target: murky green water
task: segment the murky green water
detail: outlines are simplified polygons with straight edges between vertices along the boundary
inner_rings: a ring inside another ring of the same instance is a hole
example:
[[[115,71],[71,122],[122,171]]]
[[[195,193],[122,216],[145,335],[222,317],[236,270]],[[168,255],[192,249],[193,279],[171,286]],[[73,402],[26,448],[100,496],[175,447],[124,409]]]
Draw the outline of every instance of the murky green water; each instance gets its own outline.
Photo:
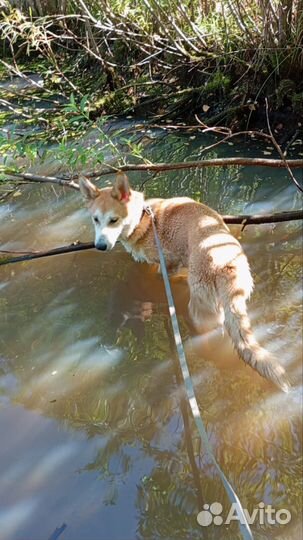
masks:
[[[223,516],[227,517],[229,505],[220,482],[201,445],[182,396],[161,277],[146,265],[136,263],[119,247],[109,254],[91,251],[1,267],[0,402],[0,537],[4,540],[47,540],[56,528],[67,524],[59,540],[172,540],[176,539],[235,540],[239,538],[237,524],[201,527],[196,518],[203,505],[219,501],[223,506]],[[198,346],[187,316],[187,289],[185,280],[175,278],[173,285],[183,335],[188,347],[188,360],[195,384],[200,407],[217,459],[236,490],[243,504],[250,512],[261,503],[292,512],[289,524],[261,525],[257,520],[252,527],[256,540],[274,539],[297,540],[301,537],[301,399],[300,358],[302,345],[301,330],[301,275],[302,252],[300,223],[247,227],[241,236],[255,276],[256,288],[249,309],[256,333],[261,342],[278,355],[294,381],[294,388],[288,396],[283,394],[242,364],[233,352],[228,339],[219,337]],[[144,185],[147,195],[190,195],[225,213],[278,211],[300,207],[300,200],[284,171],[246,168],[213,169],[163,174]],[[78,239],[84,241],[92,239],[92,226],[78,194],[58,187],[34,185],[23,187],[21,195],[0,207],[2,249],[34,249],[55,247]],[[210,142],[204,138],[179,134],[163,136],[159,131],[145,153],[153,161],[166,161],[199,158],[200,147]],[[259,150],[250,144],[217,149],[216,155],[257,155]],[[138,187],[147,176],[130,173],[132,183]],[[37,163],[36,171],[48,173]],[[234,227],[234,233],[240,237],[240,227]]]

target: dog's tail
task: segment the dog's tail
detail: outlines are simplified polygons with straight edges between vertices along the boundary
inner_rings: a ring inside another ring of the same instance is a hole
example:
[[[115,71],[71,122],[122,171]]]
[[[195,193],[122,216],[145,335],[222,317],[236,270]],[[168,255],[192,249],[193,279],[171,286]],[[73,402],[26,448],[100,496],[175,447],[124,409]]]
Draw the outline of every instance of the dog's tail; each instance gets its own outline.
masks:
[[[290,384],[284,369],[275,359],[272,355],[258,344],[253,334],[246,308],[246,298],[247,296],[242,288],[236,288],[233,286],[232,279],[226,279],[227,276],[221,276],[217,282],[217,290],[219,294],[219,299],[223,306],[225,318],[225,325],[235,348],[238,354],[243,361],[254,369],[262,376],[272,381],[285,392],[289,392]]]

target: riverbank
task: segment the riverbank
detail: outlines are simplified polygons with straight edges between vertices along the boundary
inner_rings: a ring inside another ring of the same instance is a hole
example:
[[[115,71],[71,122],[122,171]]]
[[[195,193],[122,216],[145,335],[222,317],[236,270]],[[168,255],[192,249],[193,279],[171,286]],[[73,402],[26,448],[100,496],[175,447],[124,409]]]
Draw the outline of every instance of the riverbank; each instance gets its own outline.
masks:
[[[41,92],[58,94],[69,100],[72,92],[78,99],[88,94],[90,103],[89,112],[91,121],[106,115],[132,115],[159,123],[217,126],[226,126],[234,131],[247,129],[269,130],[265,104],[267,98],[270,126],[282,146],[302,135],[303,117],[303,28],[302,3],[296,0],[283,2],[267,7],[256,1],[231,6],[229,2],[192,2],[188,5],[171,2],[140,2],[136,6],[127,1],[122,3],[102,2],[96,5],[89,0],[75,5],[71,1],[57,7],[49,1],[42,9],[40,3],[30,2],[30,9],[24,1],[22,10],[7,5],[0,27],[4,36],[2,52],[2,70],[6,75],[25,75],[34,71],[43,78],[43,88],[36,87]]]

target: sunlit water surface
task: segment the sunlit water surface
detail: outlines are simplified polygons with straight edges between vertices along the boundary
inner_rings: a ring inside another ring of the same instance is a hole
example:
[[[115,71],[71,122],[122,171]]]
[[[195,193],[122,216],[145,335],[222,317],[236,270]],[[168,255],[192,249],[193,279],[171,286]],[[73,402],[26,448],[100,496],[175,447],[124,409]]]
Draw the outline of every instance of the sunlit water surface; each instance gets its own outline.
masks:
[[[56,529],[67,524],[59,540],[92,540],[175,539],[236,540],[239,536],[237,524],[202,527],[197,523],[197,515],[205,503],[221,502],[226,517],[229,507],[222,485],[200,442],[184,402],[172,342],[166,302],[161,277],[148,265],[135,263],[119,246],[110,254],[91,251],[5,266],[0,269],[1,288],[0,425],[0,536],[2,540],[47,540]],[[302,345],[301,326],[301,274],[302,252],[300,223],[249,226],[242,233],[237,225],[232,230],[241,239],[250,261],[256,284],[249,311],[256,334],[260,341],[279,357],[294,382],[293,390],[286,396],[242,363],[233,352],[228,338],[219,337],[198,344],[187,316],[188,291],[184,278],[173,279],[173,290],[201,412],[218,461],[236,490],[244,507],[251,511],[261,503],[291,512],[291,521],[286,525],[254,523],[252,527],[255,539],[301,539],[301,399],[300,357]],[[287,174],[277,169],[233,168],[164,173],[144,184],[146,194],[162,196],[189,195],[212,206],[222,213],[257,213],[298,208],[301,202]],[[92,240],[92,226],[79,194],[59,187],[31,185],[21,187],[21,194],[0,207],[2,249],[46,249],[79,240]],[[146,156],[156,162],[199,158],[200,149],[210,142],[202,137],[154,132],[155,141],[146,148]],[[257,155],[261,149],[246,144],[217,149],[216,155]],[[139,186],[146,176],[130,173],[133,186]],[[36,172],[49,173],[45,166],[37,164]],[[105,186],[112,177],[98,183]]]

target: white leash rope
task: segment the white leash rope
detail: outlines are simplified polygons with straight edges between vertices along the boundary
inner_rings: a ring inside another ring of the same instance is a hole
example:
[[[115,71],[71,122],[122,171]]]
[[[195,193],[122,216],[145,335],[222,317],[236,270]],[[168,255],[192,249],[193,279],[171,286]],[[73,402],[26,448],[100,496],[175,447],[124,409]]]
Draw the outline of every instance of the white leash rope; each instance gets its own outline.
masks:
[[[151,217],[155,240],[158,251],[161,270],[165,287],[171,321],[173,329],[174,339],[187,395],[190,407],[202,442],[207,453],[214,465],[224,486],[231,503],[235,503],[239,520],[239,525],[240,531],[244,540],[253,540],[253,536],[240,501],[236,493],[221,469],[213,453],[203,421],[201,417],[194,389],[185,354],[178,322],[170,284],[163,251],[157,231],[155,221],[155,217],[153,211],[149,206],[144,209]]]

